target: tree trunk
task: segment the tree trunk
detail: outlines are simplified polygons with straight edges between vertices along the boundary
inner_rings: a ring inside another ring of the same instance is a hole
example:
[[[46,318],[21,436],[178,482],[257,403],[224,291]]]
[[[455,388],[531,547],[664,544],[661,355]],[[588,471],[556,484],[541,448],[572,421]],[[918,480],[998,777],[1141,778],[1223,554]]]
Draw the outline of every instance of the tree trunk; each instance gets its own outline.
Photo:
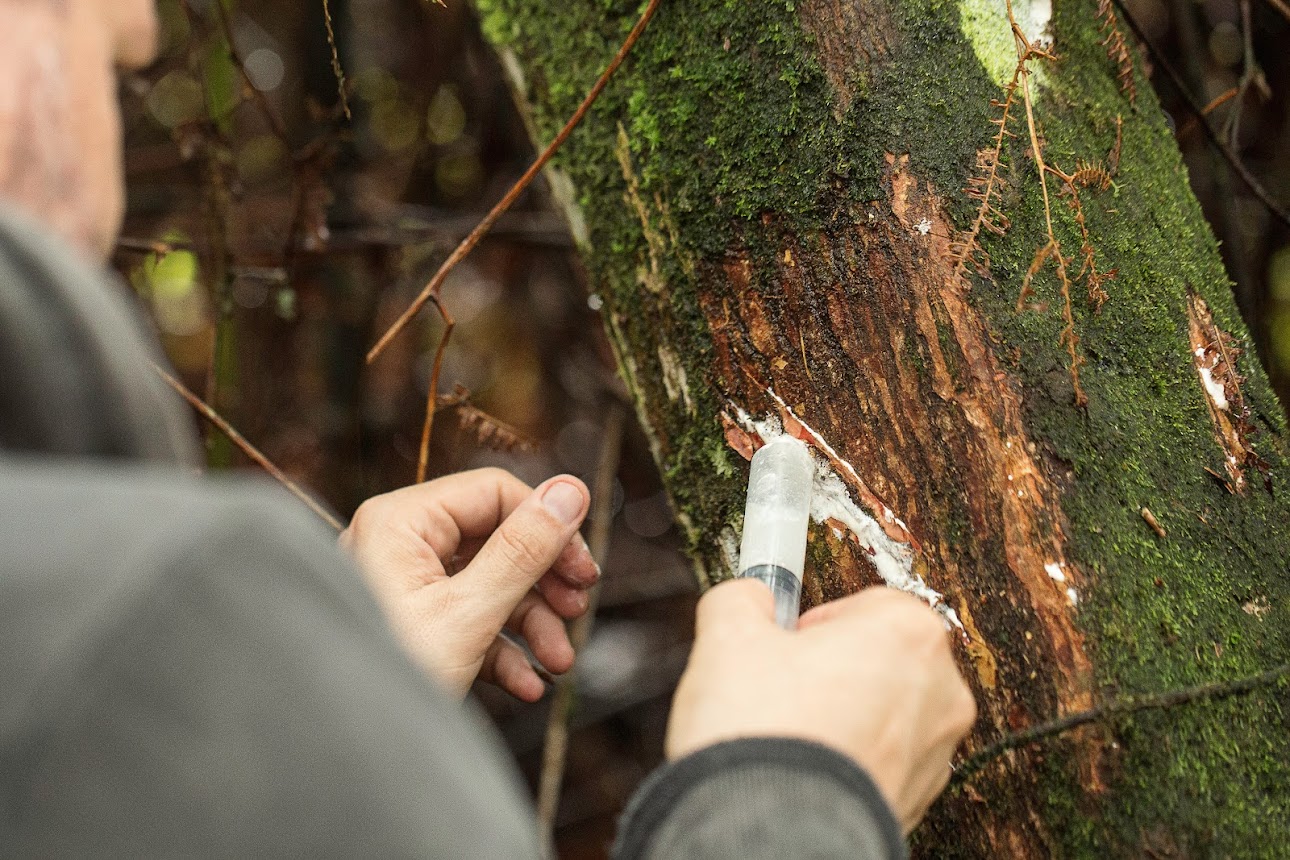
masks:
[[[549,173],[591,275],[626,380],[705,583],[730,576],[742,510],[747,451],[755,436],[787,431],[813,442],[839,491],[821,508],[809,549],[806,601],[821,602],[885,580],[937,604],[952,630],[982,710],[967,754],[1033,725],[1133,697],[1254,675],[1290,659],[1285,423],[1237,314],[1215,241],[1200,213],[1163,114],[1109,16],[1089,0],[1016,6],[1023,41],[1013,40],[1006,8],[994,0],[799,0],[790,2],[664,1],[645,35]],[[1085,725],[1002,753],[947,793],[915,839],[921,853],[934,857],[1283,856],[1290,841],[1290,759],[1283,683],[1220,698],[1183,695],[1169,707],[1114,711]],[[538,142],[552,139],[641,13],[641,2],[476,0],[487,36],[497,45]]]

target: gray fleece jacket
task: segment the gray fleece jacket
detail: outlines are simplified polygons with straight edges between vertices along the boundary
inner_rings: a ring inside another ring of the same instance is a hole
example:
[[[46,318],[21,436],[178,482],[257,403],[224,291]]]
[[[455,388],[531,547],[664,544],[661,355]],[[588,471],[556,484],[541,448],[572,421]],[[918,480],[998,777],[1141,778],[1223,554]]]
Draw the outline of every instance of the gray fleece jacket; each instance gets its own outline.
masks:
[[[288,496],[261,480],[195,478],[183,410],[159,389],[147,364],[157,353],[119,289],[15,214],[0,210],[0,857],[324,857],[523,858],[542,857],[528,800],[498,738],[473,707],[455,704],[423,676],[400,651],[373,600],[330,536]],[[717,745],[664,767],[641,787],[623,820],[614,854],[623,858],[903,858],[900,830],[869,778],[849,760],[823,747],[787,739],[752,739]]]

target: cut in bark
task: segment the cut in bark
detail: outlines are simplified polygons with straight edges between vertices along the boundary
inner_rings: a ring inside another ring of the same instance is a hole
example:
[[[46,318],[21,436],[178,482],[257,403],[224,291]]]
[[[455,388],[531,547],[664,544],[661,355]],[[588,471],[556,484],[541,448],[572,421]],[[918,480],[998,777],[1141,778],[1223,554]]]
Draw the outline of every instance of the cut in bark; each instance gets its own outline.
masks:
[[[965,756],[1033,726],[1124,700],[1254,676],[1290,661],[1290,533],[1284,417],[1251,350],[1217,252],[1156,99],[1120,50],[1108,56],[1108,15],[1092,0],[1017,5],[1013,29],[1006,6],[989,0],[807,0],[788,3],[665,2],[633,53],[548,173],[604,307],[605,322],[704,583],[730,576],[750,453],[758,433],[790,432],[813,444],[831,485],[809,548],[806,601],[822,602],[882,581],[916,592],[943,611],[982,711]],[[914,838],[919,854],[939,857],[1278,856],[1290,842],[1290,751],[1285,684],[1239,684],[1240,695],[1163,697],[1169,708],[1106,707],[1106,716],[1002,753],[946,795]],[[538,143],[551,139],[640,14],[636,2],[475,0]]]

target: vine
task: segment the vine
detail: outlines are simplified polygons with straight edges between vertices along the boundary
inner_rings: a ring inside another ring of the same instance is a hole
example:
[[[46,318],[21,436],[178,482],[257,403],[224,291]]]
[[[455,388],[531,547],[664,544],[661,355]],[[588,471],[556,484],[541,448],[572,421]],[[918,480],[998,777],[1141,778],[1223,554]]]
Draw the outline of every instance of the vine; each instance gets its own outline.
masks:
[[[1093,708],[1042,723],[1006,736],[973,754],[956,767],[950,782],[952,788],[958,789],[967,783],[991,762],[1009,751],[1054,737],[1093,722],[1100,722],[1149,710],[1161,710],[1207,700],[1214,700],[1248,694],[1281,682],[1290,674],[1290,662],[1260,673],[1230,681],[1216,682],[1153,694],[1126,697],[1110,701]]]
[[[616,54],[570,119],[525,173],[448,257],[410,305],[369,350],[366,359],[370,365],[428,302],[433,304],[445,323],[432,368],[418,461],[417,482],[424,481],[427,473],[429,446],[438,404],[438,391],[444,355],[456,322],[440,300],[440,291],[449,274],[477,245],[553,157],[583,119],[643,33],[658,7],[660,0],[651,0]]]

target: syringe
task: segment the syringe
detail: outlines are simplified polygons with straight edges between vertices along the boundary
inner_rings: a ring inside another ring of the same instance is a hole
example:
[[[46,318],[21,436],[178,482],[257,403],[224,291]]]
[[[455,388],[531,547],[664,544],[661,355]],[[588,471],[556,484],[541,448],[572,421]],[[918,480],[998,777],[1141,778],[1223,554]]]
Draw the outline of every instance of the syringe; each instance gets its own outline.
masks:
[[[761,447],[752,457],[739,562],[739,576],[759,579],[770,588],[775,600],[776,621],[785,629],[795,629],[798,616],[815,465],[805,444],[785,435]]]

